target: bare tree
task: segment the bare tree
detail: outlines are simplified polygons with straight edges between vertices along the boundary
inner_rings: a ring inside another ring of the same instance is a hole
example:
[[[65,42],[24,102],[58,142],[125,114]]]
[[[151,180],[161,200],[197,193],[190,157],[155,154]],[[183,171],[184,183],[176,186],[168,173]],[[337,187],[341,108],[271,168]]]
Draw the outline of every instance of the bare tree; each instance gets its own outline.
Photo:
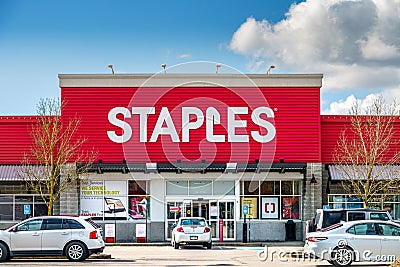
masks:
[[[362,110],[359,100],[355,102],[350,111],[350,127],[343,130],[338,140],[333,156],[333,161],[337,170],[342,176],[344,180],[342,184],[345,191],[349,194],[358,196],[364,203],[364,207],[369,207],[373,199],[379,196],[388,196],[400,193],[399,180],[400,176],[396,164],[400,164],[400,151],[397,149],[399,142],[395,136],[395,124],[398,119],[398,105],[395,100],[391,104],[387,104],[381,96],[373,100],[372,104]]]
[[[61,193],[75,188],[79,187],[81,181],[80,177],[87,172],[97,154],[92,151],[87,152],[83,151],[82,146],[87,140],[82,137],[76,136],[80,123],[80,119],[76,117],[72,118],[64,118],[60,115],[64,105],[59,99],[46,98],[48,99],[41,99],[37,106],[37,110],[38,114],[36,123],[33,124],[31,133],[32,143],[30,150],[24,157],[21,170],[19,174],[22,179],[26,182],[28,189],[41,196],[47,207],[48,215],[53,215],[53,207]]]

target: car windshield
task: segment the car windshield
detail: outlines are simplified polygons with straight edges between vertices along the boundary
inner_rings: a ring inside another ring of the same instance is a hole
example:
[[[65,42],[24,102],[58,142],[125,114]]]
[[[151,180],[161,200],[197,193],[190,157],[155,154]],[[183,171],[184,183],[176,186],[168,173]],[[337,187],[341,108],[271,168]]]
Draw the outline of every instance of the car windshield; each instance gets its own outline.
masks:
[[[184,219],[181,221],[181,225],[184,226],[205,226],[206,224],[204,220],[198,219]]]

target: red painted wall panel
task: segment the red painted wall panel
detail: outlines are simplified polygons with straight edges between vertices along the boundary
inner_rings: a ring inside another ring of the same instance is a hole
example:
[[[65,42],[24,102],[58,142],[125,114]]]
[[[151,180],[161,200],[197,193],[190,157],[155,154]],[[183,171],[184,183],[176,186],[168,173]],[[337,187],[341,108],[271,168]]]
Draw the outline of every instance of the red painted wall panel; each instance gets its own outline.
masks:
[[[36,116],[2,116],[0,119],[0,164],[20,164],[22,160],[25,153],[29,153],[32,141],[30,134],[32,126],[36,119]]]
[[[351,131],[350,116],[330,115],[321,115],[321,147],[322,153],[321,155],[322,163],[327,163],[325,164],[333,163],[332,158],[338,140],[342,131],[346,130],[347,137],[351,137]],[[394,126],[394,140],[400,140],[400,120],[396,120]],[[400,147],[392,147],[392,153],[400,149]],[[388,157],[391,157],[393,154],[388,153]]]
[[[125,119],[131,123],[133,133],[128,146],[111,142],[107,135],[107,131],[114,130],[120,134],[120,128],[113,125],[108,121],[108,112],[115,107],[128,107],[132,97],[136,93],[133,99],[134,106],[154,106],[157,114],[149,116],[148,121],[148,139],[149,139],[159,114],[162,107],[168,107],[180,138],[181,118],[181,107],[194,106],[199,108],[204,112],[210,105],[218,109],[221,115],[221,125],[215,125],[214,134],[226,134],[227,106],[236,107],[251,106],[249,114],[237,116],[248,123],[246,130],[237,128],[236,134],[250,134],[250,131],[264,131],[251,120],[251,109],[262,103],[262,97],[267,99],[270,108],[274,110],[275,116],[276,138],[276,151],[272,156],[274,161],[284,158],[286,162],[320,162],[320,103],[319,88],[261,88],[262,96],[252,92],[250,88],[238,88],[230,89],[202,87],[204,88],[176,88],[169,91],[164,88],[147,88],[138,90],[137,88],[62,88],[62,98],[67,104],[62,115],[65,119],[78,114],[83,123],[78,134],[85,136],[88,140],[84,148],[98,150],[100,159],[104,162],[121,162],[125,158],[132,162],[158,162],[175,161],[179,159],[183,161],[198,161],[202,159],[217,162],[251,162],[258,159],[262,162],[271,160],[269,155],[274,149],[274,142],[263,145],[253,140],[250,135],[249,143],[210,143],[205,140],[205,121],[202,127],[190,132],[190,143],[173,143],[168,135],[154,143],[139,143],[139,115],[132,115],[132,119]]]

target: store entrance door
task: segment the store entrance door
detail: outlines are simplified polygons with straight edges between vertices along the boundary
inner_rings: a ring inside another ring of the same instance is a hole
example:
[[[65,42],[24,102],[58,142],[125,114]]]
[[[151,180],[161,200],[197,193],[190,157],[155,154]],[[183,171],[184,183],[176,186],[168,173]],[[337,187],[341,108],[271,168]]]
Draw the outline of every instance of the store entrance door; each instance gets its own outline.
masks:
[[[211,227],[212,238],[219,241],[219,237],[222,233],[224,240],[235,240],[234,200],[223,201],[211,200],[201,200],[195,199],[191,200],[185,199],[187,200],[173,201],[167,201],[166,239],[170,241],[172,226],[178,221],[179,217],[204,217]],[[223,226],[223,232],[220,232],[220,220],[222,220]]]
[[[191,217],[204,217],[207,221],[209,218],[209,202],[207,201],[201,201],[193,200],[192,203],[192,213]]]

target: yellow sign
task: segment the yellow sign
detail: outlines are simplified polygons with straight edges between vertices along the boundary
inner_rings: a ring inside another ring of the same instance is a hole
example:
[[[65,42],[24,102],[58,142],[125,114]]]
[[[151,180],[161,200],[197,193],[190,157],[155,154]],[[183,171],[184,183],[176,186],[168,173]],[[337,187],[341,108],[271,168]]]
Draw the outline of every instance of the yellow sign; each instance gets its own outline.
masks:
[[[258,199],[255,197],[242,197],[241,200],[241,207],[243,207],[245,205],[249,206],[248,207],[248,213],[246,216],[246,218],[250,218],[254,219],[258,218]],[[243,208],[241,208],[242,212],[241,216],[243,219],[244,215],[243,212]]]

